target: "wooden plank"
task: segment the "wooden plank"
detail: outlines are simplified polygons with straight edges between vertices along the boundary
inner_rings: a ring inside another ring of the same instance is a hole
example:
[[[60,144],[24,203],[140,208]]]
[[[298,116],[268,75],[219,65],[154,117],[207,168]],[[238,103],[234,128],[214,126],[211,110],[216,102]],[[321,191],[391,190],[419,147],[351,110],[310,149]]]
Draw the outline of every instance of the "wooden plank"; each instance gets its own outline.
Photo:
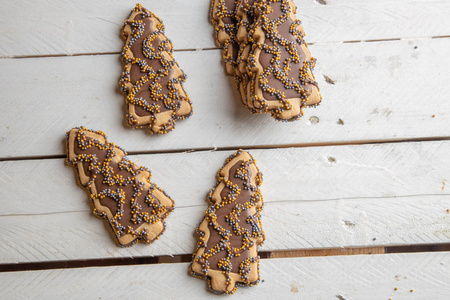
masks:
[[[416,1],[404,0],[396,1],[384,0],[380,1],[338,0],[326,0],[326,5],[317,5],[303,8],[303,2],[308,2],[316,4],[321,1],[296,1],[298,9],[297,14],[303,23],[307,34],[306,41],[314,43],[330,42],[392,39],[403,38],[415,38],[437,36],[447,36],[448,34],[442,25],[449,24],[448,15],[450,11],[450,3],[446,1],[437,1],[431,0]]]
[[[294,202],[323,201],[360,199],[362,201],[384,197],[389,198],[426,195],[433,196],[448,196],[450,186],[448,170],[449,163],[450,141],[424,142],[360,145],[275,149],[254,149],[250,151],[264,175],[264,182],[262,189],[266,203],[290,201]],[[90,210],[87,195],[76,183],[75,176],[72,168],[66,166],[63,159],[49,159],[49,160],[0,161],[0,201],[2,206],[0,216],[86,212]],[[232,151],[201,152],[142,155],[131,155],[130,158],[139,165],[147,166],[152,172],[152,180],[164,189],[176,202],[176,208],[185,207],[205,206],[207,193],[216,183],[215,174]]]
[[[350,247],[366,247],[398,245],[450,243],[450,214],[448,210],[450,206],[449,196],[418,196],[401,198],[386,198],[343,200],[298,202],[294,201],[284,202],[266,202],[262,217],[266,238],[265,244],[261,247],[261,251]],[[128,248],[119,248],[115,243],[105,222],[97,219],[88,211],[33,215],[13,215],[0,217],[0,226],[5,229],[0,237],[0,263],[34,262],[43,261],[93,259],[100,258],[187,254],[191,253],[195,246],[194,230],[201,220],[206,206],[180,207],[167,219],[167,230],[159,240],[150,246],[141,244]]]
[[[113,0],[115,1],[62,1],[50,0],[37,2],[26,0],[5,3],[0,14],[0,57],[22,56],[114,52],[119,52],[122,44],[118,34],[122,23],[136,2]],[[450,11],[450,3],[445,0],[421,0],[417,1],[399,0],[381,1],[377,0],[355,1],[328,0],[325,6],[318,1],[304,0],[296,0],[298,15],[304,24],[308,35],[306,41],[315,43],[423,37],[450,35],[448,15]],[[215,47],[212,36],[212,28],[207,19],[209,8],[209,1],[199,0],[185,0],[168,1],[146,0],[143,5],[154,12],[163,19],[167,29],[167,34],[173,41],[176,49],[199,49]]]
[[[113,141],[130,151],[139,151],[200,148],[261,146],[266,145],[296,145],[301,144],[434,137],[448,136],[450,104],[447,100],[450,93],[445,75],[450,65],[450,58],[445,50],[450,48],[450,39],[429,40],[399,41],[376,43],[363,43],[332,45],[324,44],[311,46],[319,59],[316,74],[324,99],[322,104],[316,109],[307,109],[302,120],[291,123],[276,122],[269,115],[252,115],[240,105],[238,95],[233,86],[230,78],[225,76],[219,60],[219,50],[178,52],[176,56],[189,77],[185,88],[194,102],[194,114],[190,119],[180,122],[176,130],[164,136],[149,136],[141,130],[134,131],[124,127],[123,97],[117,91],[117,82],[121,69],[116,55],[0,60],[0,65],[4,71],[0,76],[1,83],[6,87],[5,99],[0,115],[0,157],[64,154],[63,134],[71,128],[80,125],[105,131]],[[334,85],[325,82],[324,75],[336,81]],[[423,76],[423,70],[433,70],[427,74],[426,87]]]
[[[447,190],[448,151],[450,142],[402,143],[371,145],[255,150],[251,151],[264,175],[265,182],[262,187],[266,205],[263,214],[263,221],[268,239],[262,249],[266,251],[300,249],[446,243],[450,243],[450,201]],[[205,195],[215,183],[216,172],[230,152],[196,152],[131,156],[134,161],[153,170],[153,180],[167,191],[176,201],[176,210],[168,219],[168,229],[159,241],[150,246],[140,245],[123,249],[115,245],[104,222],[91,215],[86,193],[76,185],[73,170],[65,165],[62,159],[0,162],[0,199],[2,207],[0,226],[6,229],[0,237],[1,263],[7,263],[112,257],[185,254],[193,251],[195,242],[193,231],[201,220],[206,207]]]
[[[118,0],[108,1],[72,1],[68,0],[60,1],[48,0],[39,2],[24,0],[13,3],[6,3],[0,13],[2,38],[0,40],[0,56],[17,56],[91,53],[114,52],[120,52],[123,44],[120,38],[120,30],[123,23],[135,5],[137,1],[122,1]],[[162,19],[166,27],[166,34],[174,43],[175,49],[187,49],[209,47],[214,47],[211,26],[206,22],[209,9],[209,1],[195,0],[185,1],[181,0],[169,1],[143,1],[144,7],[150,9]],[[20,16],[11,12],[20,12]]]
[[[232,299],[266,299],[276,297],[282,299],[411,299],[447,299],[450,292],[449,282],[450,278],[450,253],[446,252],[429,253],[321,257],[266,259],[261,262],[261,276],[263,281],[256,286],[249,288],[239,288]],[[36,271],[5,273],[0,273],[0,286],[3,296],[12,299],[59,299],[63,297],[67,299],[108,299],[152,297],[170,299],[206,299],[214,296],[206,290],[206,281],[187,276],[188,263],[172,264],[144,265]]]

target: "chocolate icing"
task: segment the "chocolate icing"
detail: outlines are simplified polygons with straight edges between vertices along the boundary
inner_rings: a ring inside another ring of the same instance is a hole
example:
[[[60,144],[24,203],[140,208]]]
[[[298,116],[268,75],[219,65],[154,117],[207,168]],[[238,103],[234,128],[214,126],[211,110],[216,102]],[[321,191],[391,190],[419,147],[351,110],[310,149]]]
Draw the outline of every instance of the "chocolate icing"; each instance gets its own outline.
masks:
[[[186,76],[179,67],[173,57],[172,43],[165,35],[163,22],[150,11],[137,4],[122,27],[121,35],[125,42],[121,55],[124,65],[124,69],[120,82],[121,91],[127,95],[126,100],[128,107],[127,122],[132,127],[149,128],[151,133],[164,134],[174,129],[176,120],[180,120],[189,117],[192,113],[191,101],[185,92],[183,86]]]
[[[147,168],[137,166],[127,158],[125,151],[112,143],[108,142],[104,133],[99,131],[93,131],[82,127],[72,129],[67,135],[67,144],[68,154],[66,162],[77,170],[80,183],[89,193],[94,209],[94,215],[108,220],[121,246],[131,246],[139,240],[150,244],[163,232],[165,227],[164,220],[173,209],[174,202],[167,194],[156,185],[150,182],[150,172]]]
[[[208,277],[211,290],[216,293],[226,293],[231,294],[236,291],[236,283],[250,285],[259,283],[259,257],[257,253],[257,246],[262,244],[264,238],[260,218],[263,201],[259,188],[262,182],[262,176],[255,164],[254,160],[247,152],[240,150],[228,158],[225,165],[218,173],[218,184],[209,192],[208,199],[210,204],[205,214],[205,218],[196,231],[199,236],[199,240],[196,251],[193,256],[191,267],[191,273],[202,278]]]

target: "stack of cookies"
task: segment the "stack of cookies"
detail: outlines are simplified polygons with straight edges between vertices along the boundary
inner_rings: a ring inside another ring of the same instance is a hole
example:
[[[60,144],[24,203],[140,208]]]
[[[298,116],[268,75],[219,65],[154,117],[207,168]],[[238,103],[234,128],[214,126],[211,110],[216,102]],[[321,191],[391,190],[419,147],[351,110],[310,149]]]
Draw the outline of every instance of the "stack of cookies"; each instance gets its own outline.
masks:
[[[322,99],[312,71],[315,65],[315,60],[312,56],[304,39],[305,34],[300,22],[296,17],[296,7],[292,0],[211,0],[210,20],[214,26],[216,44],[222,48],[222,57],[227,74],[234,77],[243,105],[249,108],[252,113],[269,113],[278,121],[291,121],[298,120],[303,114],[303,108],[307,106],[317,106]]]
[[[81,126],[73,129],[66,133],[67,151],[66,163],[75,168],[79,183],[88,192],[92,205],[94,214],[99,217],[108,220],[120,246],[131,246],[140,241],[150,244],[156,240],[165,230],[165,218],[174,210],[174,201],[160,188],[150,181],[151,173],[146,167],[138,166],[128,159],[127,154],[122,148],[108,141],[106,135],[101,131],[94,131]]]

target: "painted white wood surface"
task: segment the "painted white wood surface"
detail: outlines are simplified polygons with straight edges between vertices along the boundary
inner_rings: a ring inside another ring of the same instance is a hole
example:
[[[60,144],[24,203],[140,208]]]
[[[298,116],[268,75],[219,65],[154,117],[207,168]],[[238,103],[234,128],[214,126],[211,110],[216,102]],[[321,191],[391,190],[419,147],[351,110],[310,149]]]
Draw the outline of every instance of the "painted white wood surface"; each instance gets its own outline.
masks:
[[[120,27],[136,2],[116,0],[86,1],[54,0],[38,1],[21,0],[4,2],[0,14],[0,57],[24,56],[112,52],[119,52],[122,44],[119,35]],[[447,0],[418,0],[414,1],[404,0],[371,0],[357,1],[327,0],[327,5],[323,5],[314,0],[296,0],[299,17],[302,21],[307,33],[307,41],[314,43],[426,37],[450,35],[449,22],[450,4]],[[175,49],[199,49],[215,47],[212,37],[212,27],[208,22],[209,0],[178,0],[172,1],[146,0],[141,3],[162,18],[167,28],[167,35],[173,40]]]
[[[449,196],[422,196],[402,198],[380,198],[363,201],[353,200],[335,200],[324,202],[293,202],[267,203],[262,214],[262,219],[267,241],[259,250],[263,251],[349,247],[355,247],[450,243],[450,214],[446,211],[450,205]],[[60,260],[71,260],[122,257],[157,256],[162,255],[191,254],[195,246],[194,230],[201,221],[207,205],[201,206],[177,208],[167,219],[167,230],[158,241],[151,245],[138,245],[128,248],[121,248],[116,245],[106,222],[97,219],[87,211],[51,214],[12,216],[0,216],[0,224],[4,229],[0,239],[0,263],[37,262]]]
[[[388,143],[379,144],[275,149],[256,149],[250,150],[264,176],[264,183],[262,187],[265,202],[305,202],[359,199],[361,201],[379,198],[388,198],[416,196],[450,196],[450,141],[434,142]],[[64,159],[48,159],[44,160],[0,161],[0,199],[1,207],[0,216],[65,213],[89,211],[87,195],[78,185],[72,168],[65,165]],[[152,172],[152,180],[164,189],[176,202],[176,208],[206,205],[206,194],[215,185],[217,172],[232,151],[202,151],[190,153],[176,153],[141,155],[130,155],[131,160],[140,165],[148,167]]]
[[[4,2],[0,11],[0,58],[12,57],[110,53],[105,55],[0,59],[0,80],[3,93],[0,114],[0,158],[65,154],[63,134],[73,126],[81,125],[106,131],[112,141],[133,152],[230,147],[344,143],[359,143],[417,138],[449,138],[450,108],[448,79],[450,38],[450,2],[446,0],[329,0],[323,5],[314,0],[296,0],[299,16],[305,26],[313,55],[318,58],[316,73],[325,100],[319,108],[307,110],[302,121],[289,124],[277,123],[268,116],[254,116],[241,106],[230,79],[224,75],[219,50],[177,51],[175,56],[189,77],[186,87],[194,103],[195,114],[167,136],[148,136],[141,131],[132,131],[123,126],[123,98],[116,89],[121,69],[118,54],[122,45],[119,35],[121,24],[134,5],[135,1],[37,1],[21,0]],[[261,251],[302,249],[450,243],[449,141],[373,145],[251,150],[265,176],[263,221],[267,239]],[[133,160],[152,169],[154,181],[167,190],[176,201],[177,208],[167,220],[167,231],[156,244],[117,248],[106,224],[91,214],[86,194],[76,185],[73,171],[59,159],[34,159],[0,162],[0,225],[4,230],[0,236],[0,264],[192,253],[195,242],[194,231],[206,208],[205,195],[215,182],[215,173],[230,152],[202,152],[132,156]],[[271,298],[320,299],[447,299],[450,292],[450,256],[449,252],[389,255],[276,259],[263,260],[261,270],[264,281],[258,287],[240,289],[234,298]],[[1,296],[11,299],[109,298],[153,297],[197,299],[211,298],[204,281],[189,277],[186,264],[162,264],[147,266],[111,267],[0,273]],[[176,50],[215,48],[207,15],[209,0],[169,1],[145,0],[143,4],[163,19]],[[398,41],[361,43],[341,43],[346,42],[398,39]],[[324,74],[336,82],[334,86],[324,81]]]
[[[228,147],[362,141],[449,136],[450,118],[450,89],[447,76],[450,65],[450,39],[434,39],[369,43],[325,44],[310,46],[319,60],[316,73],[324,99],[318,108],[305,110],[305,116],[298,122],[284,123],[276,122],[268,115],[251,115],[247,109],[243,108],[230,78],[225,76],[220,60],[219,50],[179,52],[175,55],[189,77],[185,86],[194,104],[194,115],[189,119],[179,122],[175,131],[163,136],[150,136],[142,130],[131,130],[124,126],[123,97],[117,90],[117,80],[122,68],[116,55],[0,60],[0,80],[5,87],[11,87],[3,98],[3,106],[0,112],[0,157],[64,154],[64,133],[72,127],[81,125],[105,131],[113,141],[130,151]],[[336,81],[335,85],[325,83],[324,74]]]
[[[266,203],[263,213],[263,222],[268,240],[261,249],[265,251],[277,250],[445,243],[450,243],[450,199],[447,189],[450,142],[422,142],[372,145],[255,150],[251,151],[264,175],[262,190]],[[205,198],[209,190],[215,183],[215,175],[230,152],[195,152],[131,156],[134,161],[153,170],[153,180],[167,191],[176,201],[176,209],[167,220],[167,230],[160,240],[151,245],[138,245],[125,249],[117,247],[105,222],[92,216],[86,193],[77,186],[72,169],[64,165],[63,159],[0,162],[0,200],[3,207],[0,226],[5,229],[0,237],[1,263],[27,262],[112,257],[185,254],[193,251],[195,245],[194,230],[201,220],[207,204]]]
[[[322,257],[315,257],[280,259],[266,259],[261,262],[261,276],[263,281],[255,287],[240,287],[232,299],[308,299],[322,300],[337,299],[423,299],[446,300],[450,292],[450,253],[431,253]],[[142,299],[150,297],[154,299],[206,299],[219,298],[206,290],[206,281],[187,276],[188,263],[172,264],[108,267],[5,273],[0,273],[0,285],[2,296],[13,299]]]

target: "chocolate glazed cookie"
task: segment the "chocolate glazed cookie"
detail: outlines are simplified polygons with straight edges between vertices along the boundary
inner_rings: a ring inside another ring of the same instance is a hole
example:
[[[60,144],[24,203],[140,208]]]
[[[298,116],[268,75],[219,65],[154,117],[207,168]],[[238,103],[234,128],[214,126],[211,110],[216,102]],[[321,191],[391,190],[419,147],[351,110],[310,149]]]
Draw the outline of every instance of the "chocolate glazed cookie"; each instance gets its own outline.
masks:
[[[192,113],[192,104],[183,87],[186,77],[173,57],[172,43],[165,35],[163,22],[150,11],[137,4],[124,24],[121,31],[121,36],[125,42],[121,55],[124,67],[120,82],[120,89],[126,95],[127,113],[126,117],[128,125],[134,128],[148,128],[151,134],[155,133],[164,134],[174,129],[177,121],[189,117]]]
[[[208,278],[209,286],[214,293],[221,294],[234,294],[237,284],[250,286],[259,282],[259,258],[257,250],[258,245],[262,244],[265,238],[260,218],[260,214],[263,204],[263,200],[259,187],[262,183],[262,175],[259,171],[252,156],[245,151],[239,150],[227,159],[225,164],[219,171],[217,177],[218,183],[210,192],[208,196],[209,206],[205,214],[204,219],[197,229],[198,242],[190,268],[191,274],[201,278]]]
[[[107,141],[106,135],[100,131],[94,131],[82,127],[74,128],[67,133],[67,154],[66,163],[75,168],[81,186],[86,189],[92,202],[94,215],[108,220],[120,246],[130,246],[140,241],[150,244],[160,236],[166,228],[164,220],[174,208],[174,202],[166,193],[150,180],[151,175],[148,169],[137,166],[127,158],[126,152],[114,144]]]

